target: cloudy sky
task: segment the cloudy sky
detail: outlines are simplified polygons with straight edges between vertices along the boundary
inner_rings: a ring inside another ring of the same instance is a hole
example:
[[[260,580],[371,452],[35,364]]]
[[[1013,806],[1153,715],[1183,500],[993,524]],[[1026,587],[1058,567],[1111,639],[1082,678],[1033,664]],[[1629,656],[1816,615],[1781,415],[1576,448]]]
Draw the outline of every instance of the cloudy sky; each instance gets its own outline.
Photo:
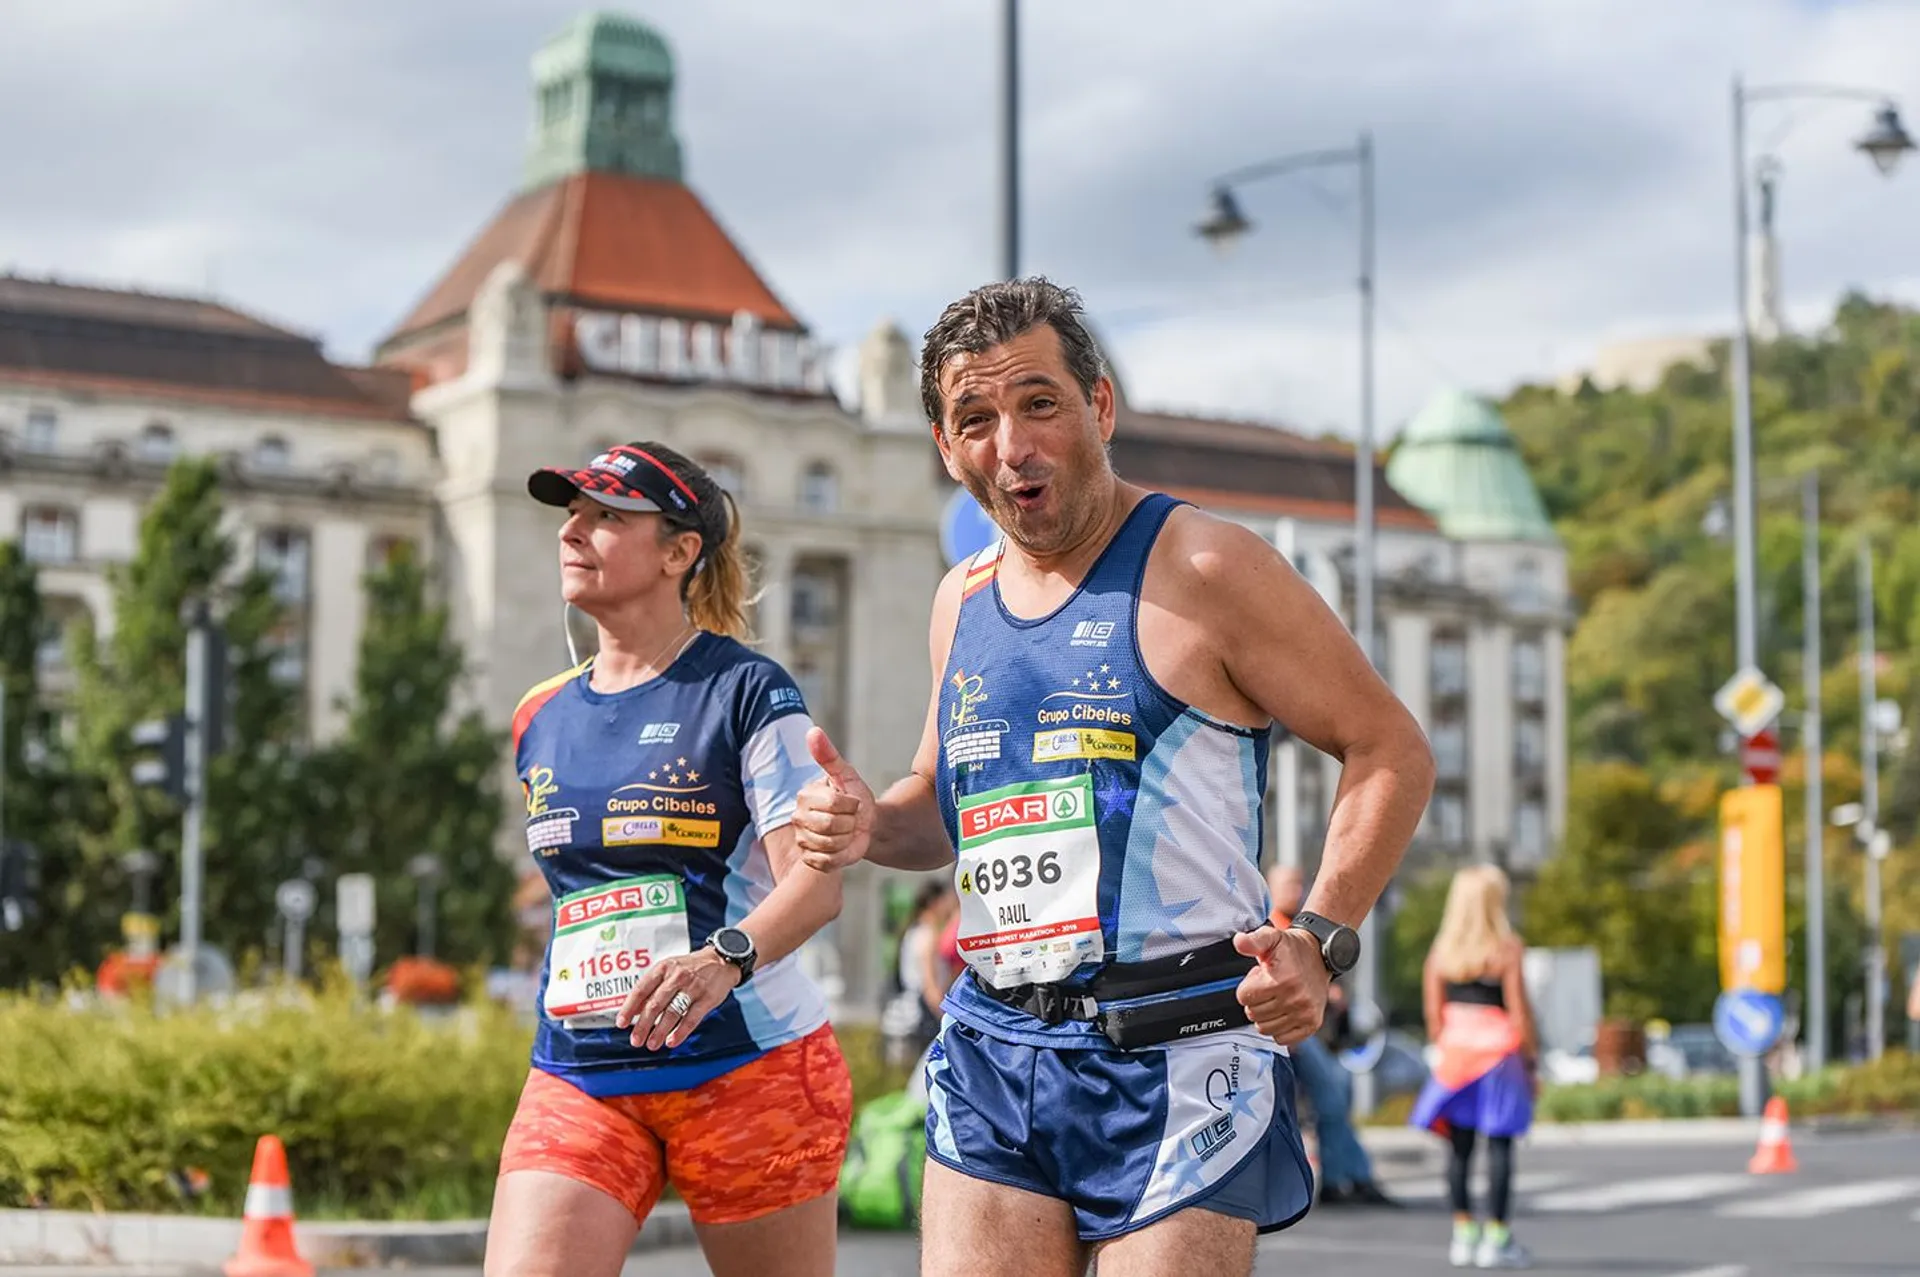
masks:
[[[1606,340],[1719,328],[1731,312],[1729,80],[1738,71],[1757,83],[1841,83],[1901,94],[1920,124],[1920,4],[1890,0],[1022,0],[1026,269],[1044,271],[1084,291],[1136,402],[1348,431],[1357,417],[1354,184],[1348,168],[1261,184],[1242,192],[1258,231],[1223,261],[1189,234],[1210,177],[1275,155],[1347,145],[1369,127],[1378,147],[1381,430],[1387,434],[1443,382],[1493,393],[1575,367]],[[205,292],[324,337],[336,357],[361,360],[516,186],[529,129],[528,56],[582,5],[563,0],[0,0],[0,269]],[[783,296],[825,339],[849,349],[884,315],[918,333],[947,300],[996,271],[997,0],[629,0],[676,48],[678,121],[692,181]],[[1757,109],[1754,142],[1780,148],[1786,296],[1801,322],[1817,322],[1845,286],[1920,299],[1920,161],[1886,181],[1849,147],[1869,108],[1848,102]]]

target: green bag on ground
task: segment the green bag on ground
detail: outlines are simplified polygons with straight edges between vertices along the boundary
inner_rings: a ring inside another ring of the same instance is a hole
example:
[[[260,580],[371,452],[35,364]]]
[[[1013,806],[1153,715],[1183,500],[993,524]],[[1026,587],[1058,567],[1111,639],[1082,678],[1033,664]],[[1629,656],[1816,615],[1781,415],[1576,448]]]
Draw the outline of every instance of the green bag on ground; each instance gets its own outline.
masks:
[[[839,1182],[839,1210],[844,1221],[855,1227],[882,1229],[907,1229],[917,1222],[925,1165],[925,1101],[902,1091],[874,1098],[855,1117]]]

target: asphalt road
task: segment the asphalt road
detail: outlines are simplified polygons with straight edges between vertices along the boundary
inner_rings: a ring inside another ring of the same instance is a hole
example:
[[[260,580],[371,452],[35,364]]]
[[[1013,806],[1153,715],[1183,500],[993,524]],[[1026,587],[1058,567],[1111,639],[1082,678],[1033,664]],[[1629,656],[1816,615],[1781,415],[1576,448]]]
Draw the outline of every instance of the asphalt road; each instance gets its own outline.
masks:
[[[1920,1134],[1795,1136],[1797,1173],[1756,1177],[1745,1172],[1750,1147],[1647,1144],[1633,1147],[1523,1149],[1518,1156],[1516,1235],[1533,1252],[1535,1270],[1570,1275],[1673,1277],[1872,1277],[1920,1272]],[[1391,1182],[1405,1210],[1318,1208],[1295,1228],[1262,1241],[1257,1273],[1276,1277],[1327,1271],[1345,1277],[1407,1277],[1454,1272],[1444,1257],[1450,1219],[1438,1173]],[[918,1270],[913,1236],[846,1233],[838,1271],[853,1277],[912,1277]],[[638,1255],[626,1268],[627,1277],[702,1277],[708,1271],[695,1250]]]
[[[1533,1251],[1535,1270],[1578,1277],[1873,1277],[1920,1273],[1920,1133],[1822,1135],[1796,1131],[1793,1144],[1800,1168],[1793,1174],[1754,1176],[1746,1172],[1750,1146],[1652,1141],[1628,1146],[1524,1148],[1519,1153],[1515,1235]],[[1276,1277],[1325,1272],[1345,1277],[1412,1277],[1453,1272],[1444,1258],[1450,1220],[1438,1171],[1388,1180],[1404,1209],[1318,1208],[1301,1225],[1262,1242],[1257,1273]],[[845,1233],[838,1272],[854,1277],[911,1277],[918,1272],[916,1239],[910,1234]],[[696,1248],[636,1254],[624,1270],[628,1277],[704,1277],[709,1272]],[[121,1277],[158,1277],[160,1269],[0,1268],[0,1277]],[[477,1277],[478,1269],[408,1269],[412,1277]]]

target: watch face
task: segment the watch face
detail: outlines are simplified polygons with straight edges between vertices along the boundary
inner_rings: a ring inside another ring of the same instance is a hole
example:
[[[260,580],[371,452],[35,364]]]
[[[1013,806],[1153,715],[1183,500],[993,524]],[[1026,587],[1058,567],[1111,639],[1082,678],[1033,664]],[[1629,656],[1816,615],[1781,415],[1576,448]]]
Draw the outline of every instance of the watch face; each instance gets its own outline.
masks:
[[[744,960],[753,950],[752,940],[743,932],[734,928],[722,928],[714,934],[714,946],[725,956],[738,960]]]
[[[1360,955],[1360,940],[1358,934],[1352,929],[1342,926],[1333,932],[1326,942],[1326,955],[1331,965],[1341,972],[1349,970],[1356,964]]]

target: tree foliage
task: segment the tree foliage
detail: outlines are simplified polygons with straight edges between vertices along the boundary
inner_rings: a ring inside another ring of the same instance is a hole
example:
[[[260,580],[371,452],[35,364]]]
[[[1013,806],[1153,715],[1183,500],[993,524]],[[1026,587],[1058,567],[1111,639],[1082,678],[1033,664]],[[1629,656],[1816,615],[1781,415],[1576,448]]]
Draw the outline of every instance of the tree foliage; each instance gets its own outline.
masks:
[[[219,467],[206,458],[176,462],[143,517],[133,558],[109,569],[113,626],[104,639],[88,617],[76,624],[72,643],[71,750],[58,730],[40,730],[35,652],[45,623],[33,569],[10,543],[0,543],[0,679],[7,691],[5,808],[11,832],[43,844],[43,908],[32,933],[0,949],[0,983],[57,979],[74,966],[90,968],[117,942],[121,915],[133,905],[127,853],[150,850],[162,865],[150,890],[167,944],[178,936],[182,807],[163,792],[132,783],[134,724],[183,712],[189,617],[197,603],[208,606],[225,644],[224,749],[208,761],[202,908],[205,940],[236,958],[274,949],[280,933],[274,890],[289,877],[316,874],[322,908],[309,933],[318,942],[331,922],[332,882],[341,873],[369,871],[378,878],[377,958],[389,962],[415,947],[416,888],[407,871],[412,857],[430,855],[440,863],[439,955],[463,962],[497,959],[507,951],[512,875],[493,850],[502,805],[493,779],[502,742],[473,715],[454,721],[450,712],[465,665],[422,567],[408,558],[369,577],[358,676],[343,732],[315,746],[302,686],[279,671],[290,604],[273,575],[240,562],[222,504]]]
[[[1710,698],[1735,668],[1729,377],[1724,345],[1703,366],[1677,365],[1652,392],[1520,388],[1503,410],[1566,548],[1579,621],[1567,655],[1571,780],[1565,844],[1524,901],[1530,941],[1598,946],[1613,1012],[1700,1019],[1718,988],[1714,847],[1718,792],[1738,781],[1737,761]],[[1823,331],[1755,347],[1753,407],[1756,450],[1758,643],[1761,665],[1790,695],[1781,726],[1788,751],[1798,744],[1803,616],[1801,478],[1817,473],[1822,499],[1819,558],[1826,804],[1859,797],[1860,697],[1856,559],[1863,538],[1875,552],[1879,695],[1904,702],[1908,724],[1920,717],[1914,661],[1920,630],[1920,313],[1849,295]],[[1849,841],[1828,840],[1830,1006],[1858,987],[1858,968],[1841,960],[1857,947],[1861,868]],[[1920,847],[1920,749],[1883,747],[1883,813],[1909,862]],[[1784,774],[1793,985],[1802,983],[1804,768],[1791,758]],[[1920,927],[1914,875],[1888,874],[1888,932]]]

